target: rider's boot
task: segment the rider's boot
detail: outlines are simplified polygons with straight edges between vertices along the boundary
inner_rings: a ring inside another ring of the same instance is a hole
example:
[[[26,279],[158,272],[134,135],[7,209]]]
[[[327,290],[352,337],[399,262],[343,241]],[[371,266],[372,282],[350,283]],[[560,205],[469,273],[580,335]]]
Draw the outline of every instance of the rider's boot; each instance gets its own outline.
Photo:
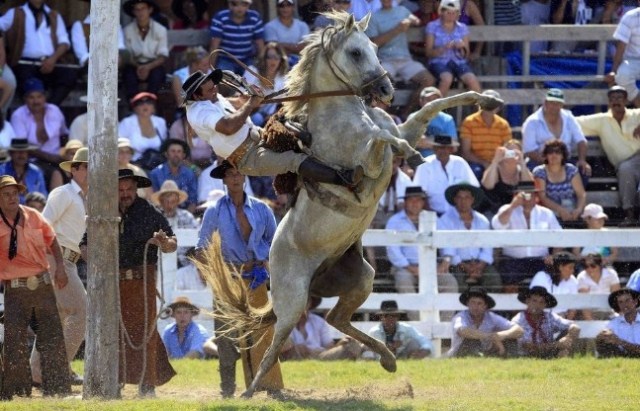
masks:
[[[358,166],[353,169],[341,170],[339,171],[325,165],[313,158],[308,157],[299,165],[298,174],[305,178],[321,183],[325,183],[339,185],[347,187],[354,190],[361,181],[364,175],[364,171],[362,167]]]

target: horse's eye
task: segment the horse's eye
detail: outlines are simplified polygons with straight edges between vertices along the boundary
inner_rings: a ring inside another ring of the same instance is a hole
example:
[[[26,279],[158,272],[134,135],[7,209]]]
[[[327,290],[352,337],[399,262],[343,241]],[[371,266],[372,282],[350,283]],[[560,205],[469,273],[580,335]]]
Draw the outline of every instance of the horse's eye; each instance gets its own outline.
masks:
[[[351,51],[351,55],[356,59],[359,59],[361,57],[362,53],[360,49],[355,49]]]

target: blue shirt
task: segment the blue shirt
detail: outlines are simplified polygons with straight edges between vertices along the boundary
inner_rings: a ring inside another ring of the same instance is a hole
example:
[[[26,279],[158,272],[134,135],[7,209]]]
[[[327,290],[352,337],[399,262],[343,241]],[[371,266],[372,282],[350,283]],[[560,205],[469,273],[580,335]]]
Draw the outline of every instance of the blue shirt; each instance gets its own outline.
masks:
[[[636,291],[640,292],[640,269],[639,269],[634,272],[633,272],[631,276],[626,284],[626,288],[632,289]]]
[[[441,18],[428,23],[425,29],[427,36],[431,35],[434,39],[433,46],[434,49],[440,48],[445,46],[451,42],[459,42],[469,35],[469,30],[467,25],[458,21],[452,31],[448,32],[442,25]],[[431,58],[429,62],[432,63],[441,63],[446,64],[450,61],[457,63],[466,62],[466,58],[459,55],[452,49],[446,49],[442,55]]]
[[[437,230],[465,230],[469,231],[476,230],[490,230],[490,224],[487,218],[483,215],[473,210],[473,218],[470,229],[466,228],[457,210],[452,207],[441,216],[437,221]],[[477,259],[489,264],[493,264],[493,249],[489,247],[458,248],[448,247],[440,250],[442,256],[452,256],[451,264],[456,265],[463,261]]]
[[[418,247],[414,245],[407,245],[405,246],[395,245],[386,247],[388,258],[391,264],[396,267],[401,268],[407,267],[409,265],[418,265]],[[417,232],[417,227],[409,218],[404,210],[392,215],[387,222],[385,230],[409,231]]]
[[[236,208],[227,194],[214,205],[208,208],[205,212],[199,234],[197,249],[203,249],[207,247],[214,232],[218,231],[222,240],[222,255],[227,263],[240,264],[253,260],[263,261],[268,260],[269,252],[276,228],[276,221],[272,210],[263,202],[245,194],[244,212],[252,229],[248,242],[244,241],[236,216]]]
[[[447,135],[453,138],[451,139],[458,141],[458,134],[455,121],[451,115],[443,112],[439,112],[428,122],[425,134],[427,136]],[[433,149],[419,149],[420,154],[424,157],[434,154]],[[416,114],[412,113],[409,117],[410,118]]]
[[[172,174],[167,161],[152,170],[149,175],[154,191],[159,191],[163,182],[167,180],[172,180],[176,182],[180,190],[185,191],[188,195],[188,200],[180,206],[184,207],[193,204],[197,204],[197,178],[193,170],[183,165],[179,167],[177,175]]]
[[[389,9],[382,9],[375,11],[372,15],[366,30],[366,34],[371,38],[375,37],[388,32],[393,29],[403,20],[411,15],[411,12],[406,8],[402,6],[395,6]],[[380,60],[405,59],[411,59],[411,54],[409,48],[409,43],[406,32],[400,32],[386,43],[378,47],[378,55]]]
[[[0,164],[0,175],[8,175],[12,176],[20,183],[24,184],[27,188],[27,192],[20,195],[20,204],[25,204],[25,194],[33,192],[41,192],[46,198],[48,195],[48,191],[45,182],[43,173],[39,167],[28,162],[26,166],[26,172],[21,182],[14,168],[11,160],[3,164]]]
[[[252,59],[255,55],[253,43],[254,40],[264,39],[264,25],[259,13],[254,10],[248,10],[242,23],[238,24],[231,19],[231,13],[229,9],[225,9],[215,14],[211,20],[210,31],[212,38],[221,38],[220,48],[230,53],[237,58],[247,64],[252,64]],[[228,58],[221,54],[218,58]]]
[[[170,324],[165,327],[162,337],[162,339],[166,348],[169,358],[184,358],[188,353],[193,351],[197,352],[202,356],[204,356],[203,346],[207,339],[207,333],[205,328],[201,325],[191,321],[188,325],[185,331],[185,337],[181,345],[179,339],[178,328],[176,323]]]

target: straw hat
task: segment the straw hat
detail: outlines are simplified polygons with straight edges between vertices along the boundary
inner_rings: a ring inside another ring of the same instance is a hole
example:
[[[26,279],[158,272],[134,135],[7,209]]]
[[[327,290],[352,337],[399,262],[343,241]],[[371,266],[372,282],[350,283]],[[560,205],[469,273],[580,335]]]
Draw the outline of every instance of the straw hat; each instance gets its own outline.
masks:
[[[64,147],[60,148],[59,153],[60,156],[63,157],[66,155],[69,150],[82,148],[84,145],[82,141],[75,139],[71,139],[66,143]]]
[[[71,168],[74,163],[88,163],[88,148],[84,147],[78,149],[74,155],[73,159],[69,161],[65,161],[59,164],[59,167],[63,170],[69,172],[71,171]]]
[[[11,186],[16,186],[18,189],[20,193],[23,193],[27,191],[26,186],[23,185],[16,182],[15,178],[12,176],[7,175],[3,175],[1,176],[0,177],[0,189]]]
[[[179,198],[179,205],[188,199],[188,194],[184,191],[180,189],[175,181],[168,179],[163,182],[159,191],[153,193],[150,198],[152,202],[158,205],[160,204],[160,198],[165,194],[170,193],[174,193],[178,194]]]
[[[191,310],[194,315],[195,315],[199,314],[200,310],[199,308],[192,303],[191,302],[189,298],[185,296],[179,296],[175,298],[174,302],[173,302],[167,306],[174,311],[178,308],[185,307]]]

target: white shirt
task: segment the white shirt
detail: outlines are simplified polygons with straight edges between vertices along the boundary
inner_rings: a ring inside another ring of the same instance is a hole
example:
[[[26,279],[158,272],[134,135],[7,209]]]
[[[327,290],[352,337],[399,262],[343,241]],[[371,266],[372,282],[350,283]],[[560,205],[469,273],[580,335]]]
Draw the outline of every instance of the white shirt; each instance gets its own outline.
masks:
[[[396,205],[404,201],[403,197],[405,196],[406,187],[411,186],[414,184],[409,176],[405,172],[398,168],[394,186],[389,188],[381,197],[379,201],[379,207],[386,208],[384,207],[389,207],[389,210],[394,210]],[[398,201],[401,197],[403,200]]]
[[[150,138],[142,135],[138,119],[136,114],[132,114],[120,121],[118,128],[119,137],[123,137],[129,139],[132,147],[134,150],[134,154],[132,158],[134,161],[140,158],[147,149],[154,149],[159,150],[163,140],[167,139],[167,127],[164,118],[154,115],[150,116],[153,124],[156,135]]]
[[[264,31],[265,42],[288,43],[296,44],[302,42],[304,37],[309,34],[310,30],[308,25],[301,20],[294,18],[291,26],[287,26],[277,17],[265,24]]]
[[[15,133],[13,127],[9,121],[5,119],[3,128],[0,132],[0,149],[6,149],[10,146],[11,140],[15,138]]]
[[[480,326],[476,328],[468,310],[464,310],[455,315],[451,322],[453,330],[452,337],[451,348],[447,354],[450,357],[454,356],[460,348],[464,339],[458,334],[459,330],[463,328],[474,328],[480,331],[490,333],[502,331],[510,329],[514,324],[514,323],[503,317],[491,311],[486,311]],[[481,344],[486,350],[492,342],[486,340],[482,340]]]
[[[311,349],[323,349],[328,348],[332,345],[333,341],[330,327],[326,321],[321,317],[313,313],[309,313],[305,324],[306,338],[304,336],[297,328],[294,328],[291,333],[291,338],[294,344],[297,345],[302,344]]]
[[[71,28],[71,42],[73,50],[81,66],[85,65],[89,58],[89,52],[87,44],[87,41],[83,27],[84,24],[91,24],[91,17],[89,14],[82,22],[78,21],[74,22]],[[118,50],[125,50],[124,40],[124,36],[122,28],[119,25],[118,30]]]
[[[492,227],[496,230],[553,230],[561,228],[554,213],[548,208],[538,205],[534,206],[530,215],[530,227],[527,226],[527,222],[525,218],[522,205],[513,210],[509,222],[503,225],[498,218],[511,204],[505,204],[500,208],[498,212],[492,219]],[[548,255],[548,247],[541,247],[503,247],[502,252],[505,255],[514,258],[539,257],[544,257]]]
[[[197,268],[193,264],[189,264],[180,268],[176,271],[175,284],[176,290],[201,290],[206,288],[206,284],[204,284],[200,278]]]
[[[628,11],[621,19],[613,35],[614,39],[621,41],[626,44],[626,46],[623,58],[626,59],[640,59],[640,8],[635,8],[635,9]]]
[[[135,21],[128,24],[124,29],[124,39],[127,50],[131,51],[134,61],[140,63],[146,63],[156,59],[160,56],[169,56],[167,33],[167,29],[157,22],[151,19],[149,30],[144,40],[141,37]]]
[[[560,281],[558,285],[554,285],[550,275],[544,271],[538,271],[530,282],[530,288],[537,286],[542,286],[550,293],[555,295],[566,294],[578,294],[578,282],[575,276],[571,275],[568,279]]]
[[[39,59],[43,57],[48,57],[54,54],[55,48],[52,41],[50,25],[47,25],[46,20],[42,19],[36,31],[36,22],[35,17],[26,3],[20,7],[25,11],[25,43],[21,57],[28,58]],[[60,13],[57,13],[56,34],[58,45],[63,44],[70,44],[70,43],[65,23]],[[15,13],[15,9],[11,7],[4,15],[0,17],[0,30],[6,31],[12,26]],[[44,9],[49,15],[52,9],[45,5]]]
[[[600,281],[596,283],[592,277],[584,270],[579,273],[577,277],[578,285],[578,290],[586,289],[589,294],[611,294],[611,286],[615,285],[620,283],[619,277],[616,271],[610,267],[602,267],[601,272],[602,270]]]
[[[253,125],[249,117],[240,129],[235,133],[231,135],[226,135],[215,131],[216,123],[226,115],[236,111],[232,105],[222,96],[218,94],[216,103],[209,101],[201,101],[193,102],[187,105],[187,119],[196,134],[210,144],[217,155],[226,158],[234,152],[242,143],[247,138],[249,131]]]
[[[77,116],[72,122],[69,128],[69,140],[74,139],[78,140],[82,142],[86,145],[88,138],[88,113],[84,113]]]
[[[464,230],[468,231],[477,230],[490,230],[490,225],[488,219],[477,211],[473,211],[473,218],[470,229],[467,229],[461,219],[457,209],[451,208],[437,220],[437,230]],[[440,250],[441,256],[448,256],[452,257],[451,262],[454,266],[464,261],[475,259],[481,260],[489,265],[493,263],[493,249],[489,247],[471,247],[463,248],[447,247]]]
[[[79,244],[86,230],[86,211],[81,188],[73,179],[71,182],[63,185],[52,190],[48,197],[45,207],[42,214],[53,228],[56,234],[57,239],[60,245],[80,253]]]
[[[624,316],[619,315],[610,320],[606,327],[608,329],[612,331],[616,336],[625,341],[631,343],[636,344],[640,344],[640,313],[638,313],[633,323],[629,324],[625,319]]]
[[[417,167],[414,178],[414,185],[419,185],[427,193],[429,206],[440,215],[452,207],[446,200],[444,194],[446,189],[450,186],[459,183],[466,182],[479,188],[480,184],[467,162],[462,157],[455,155],[450,155],[449,159],[444,169],[441,163],[434,154],[427,157],[424,163]]]
[[[533,152],[542,152],[545,142],[555,138],[553,133],[549,129],[543,115],[543,107],[540,107],[525,120],[522,127],[522,140],[524,153]],[[560,138],[566,145],[570,153],[575,152],[578,144],[582,142],[586,143],[586,139],[574,116],[569,110],[561,109],[560,114],[562,121],[562,132]]]

